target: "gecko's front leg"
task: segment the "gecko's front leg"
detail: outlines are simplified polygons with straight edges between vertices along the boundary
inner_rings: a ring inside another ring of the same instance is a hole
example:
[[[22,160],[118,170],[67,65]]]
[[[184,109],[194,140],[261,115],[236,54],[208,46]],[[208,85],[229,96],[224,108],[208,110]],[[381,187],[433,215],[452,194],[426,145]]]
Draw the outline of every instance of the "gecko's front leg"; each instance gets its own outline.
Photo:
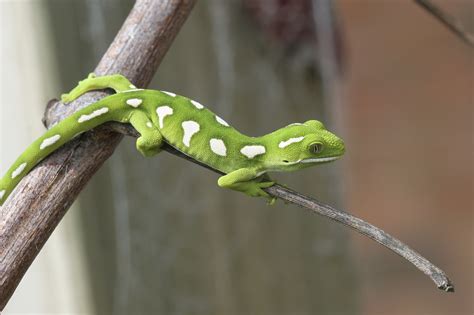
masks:
[[[140,133],[140,137],[136,140],[136,147],[139,152],[146,157],[150,157],[156,155],[161,151],[161,147],[163,143],[163,137],[156,126],[152,122],[148,116],[142,111],[136,111],[131,114],[130,121],[131,125]]]
[[[231,189],[242,192],[250,196],[255,197],[263,197],[268,198],[270,203],[274,203],[275,199],[268,194],[263,189],[271,186],[276,183],[267,179],[269,178],[259,178],[257,170],[250,168],[243,168],[234,171],[226,175],[220,177],[218,181],[219,186]]]

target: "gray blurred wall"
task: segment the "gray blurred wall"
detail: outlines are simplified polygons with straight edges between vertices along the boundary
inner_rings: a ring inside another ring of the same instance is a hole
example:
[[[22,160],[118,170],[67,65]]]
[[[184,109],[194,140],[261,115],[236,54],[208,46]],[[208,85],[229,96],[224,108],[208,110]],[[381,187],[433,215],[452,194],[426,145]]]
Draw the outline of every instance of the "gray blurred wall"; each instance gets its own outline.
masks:
[[[136,150],[132,139],[125,139],[118,150],[93,179],[79,198],[76,223],[83,232],[81,242],[85,249],[87,274],[82,275],[89,288],[95,314],[358,314],[358,307],[354,271],[348,249],[346,230],[324,219],[282,202],[270,207],[262,200],[250,198],[236,192],[220,189],[216,184],[217,176],[193,164],[164,153],[153,159],[144,159]],[[189,96],[206,105],[240,130],[251,135],[262,134],[291,123],[314,119],[331,122],[331,110],[321,105],[320,81],[312,59],[314,52],[309,44],[302,53],[310,58],[289,57],[282,47],[266,38],[237,1],[199,1],[163,62],[151,86]],[[110,43],[132,5],[131,1],[70,1],[50,0],[44,2],[52,38],[55,65],[62,90],[67,90],[91,71]],[[337,206],[342,206],[339,193],[341,179],[336,176],[337,163],[294,173],[275,176],[279,181],[302,192]]]

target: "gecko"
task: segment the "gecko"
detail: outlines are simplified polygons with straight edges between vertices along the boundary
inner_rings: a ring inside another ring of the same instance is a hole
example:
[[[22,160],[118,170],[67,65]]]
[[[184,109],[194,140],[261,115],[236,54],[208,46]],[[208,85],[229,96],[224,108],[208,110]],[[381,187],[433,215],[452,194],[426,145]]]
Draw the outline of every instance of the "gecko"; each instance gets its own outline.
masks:
[[[136,149],[147,158],[159,153],[163,144],[167,143],[179,151],[208,166],[223,173],[217,182],[220,187],[229,188],[254,197],[267,197],[271,204],[276,200],[263,190],[275,184],[268,176],[267,172],[284,171],[293,171],[336,160],[344,154],[345,148],[343,140],[326,129],[320,121],[310,120],[303,123],[293,123],[262,136],[253,137],[242,134],[200,103],[194,100],[171,92],[137,88],[126,77],[119,74],[103,76],[97,76],[92,73],[70,92],[62,95],[61,100],[67,104],[88,91],[111,88],[115,93],[81,109],[54,125],[35,141],[19,156],[0,181],[0,207],[20,181],[42,160],[63,145],[82,133],[107,122],[112,121],[131,124],[140,135],[136,142]]]

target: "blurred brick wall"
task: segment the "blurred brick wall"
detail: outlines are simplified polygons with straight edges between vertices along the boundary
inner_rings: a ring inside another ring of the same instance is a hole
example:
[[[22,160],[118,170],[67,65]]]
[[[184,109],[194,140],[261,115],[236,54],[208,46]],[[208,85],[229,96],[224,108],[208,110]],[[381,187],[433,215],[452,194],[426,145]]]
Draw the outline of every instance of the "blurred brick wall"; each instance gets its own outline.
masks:
[[[403,315],[418,314],[474,314],[473,210],[473,99],[474,83],[473,50],[412,1],[396,0],[341,0],[337,2],[347,41],[348,69],[346,80],[346,117],[348,124],[345,137],[348,145],[346,161],[348,207],[352,212],[398,237],[446,271],[456,285],[456,294],[446,294],[436,289],[430,280],[405,261],[365,238],[352,233],[355,245],[354,254],[361,272],[363,314]],[[474,1],[438,1],[436,3],[458,18],[469,30],[474,31]]]

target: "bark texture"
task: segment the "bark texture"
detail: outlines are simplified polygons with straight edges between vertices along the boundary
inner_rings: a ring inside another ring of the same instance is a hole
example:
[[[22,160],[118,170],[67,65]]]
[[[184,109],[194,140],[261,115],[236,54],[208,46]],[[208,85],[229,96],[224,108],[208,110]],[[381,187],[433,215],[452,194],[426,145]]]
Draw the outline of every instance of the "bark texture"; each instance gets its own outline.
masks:
[[[26,271],[83,187],[112,153],[122,138],[122,135],[97,128],[66,145],[43,161],[27,176],[22,181],[1,209],[0,242],[0,310],[4,308]],[[194,0],[138,0],[112,43],[94,71],[98,75],[120,73],[126,76],[135,84],[142,87],[148,85],[173,40],[189,14],[195,2]],[[92,92],[65,106],[60,104],[50,103],[47,109],[54,112],[57,121],[107,94],[100,92]],[[51,125],[54,121],[45,119],[45,125]]]

